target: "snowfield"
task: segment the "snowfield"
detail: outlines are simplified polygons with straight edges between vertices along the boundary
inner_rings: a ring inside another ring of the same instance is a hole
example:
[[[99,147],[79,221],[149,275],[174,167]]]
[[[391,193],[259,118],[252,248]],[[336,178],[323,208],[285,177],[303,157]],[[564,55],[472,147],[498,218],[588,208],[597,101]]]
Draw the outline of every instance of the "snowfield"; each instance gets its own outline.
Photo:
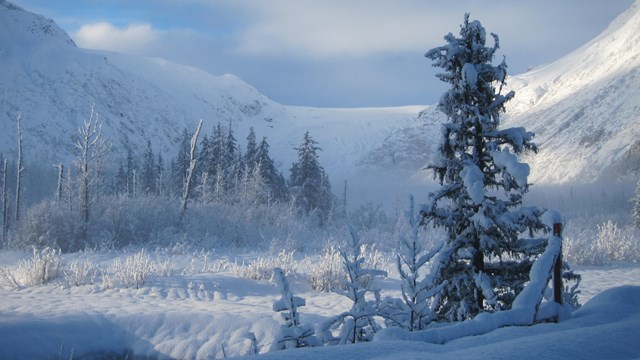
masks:
[[[3,359],[52,358],[82,358],[95,356],[190,359],[222,358],[249,355],[253,349],[250,334],[256,335],[258,352],[267,352],[283,320],[271,308],[280,295],[279,291],[269,280],[257,281],[239,277],[223,265],[255,259],[256,255],[239,256],[215,254],[211,256],[152,254],[150,258],[175,264],[171,275],[150,277],[139,289],[118,287],[105,289],[99,284],[76,286],[65,284],[62,276],[47,285],[0,290],[0,345]],[[288,350],[261,355],[265,358],[402,359],[437,357],[444,359],[486,358],[509,359],[565,359],[570,358],[593,359],[631,359],[640,357],[640,343],[636,340],[640,329],[640,264],[614,264],[603,267],[576,267],[583,278],[580,299],[584,306],[569,319],[558,324],[542,324],[529,327],[507,327],[483,335],[454,340],[442,345],[403,341],[379,342],[308,349]],[[303,272],[306,259],[298,259],[298,271],[288,277],[295,295],[306,299],[306,306],[300,308],[302,322],[316,326],[350,306],[348,299],[335,293],[318,293],[313,291]],[[62,261],[67,264],[84,259],[105,270],[117,259],[130,254],[112,253],[62,254]],[[390,276],[379,284],[383,295],[398,297],[400,282],[397,272],[390,270]],[[20,259],[30,258],[30,253],[0,252],[0,266],[15,270]]]

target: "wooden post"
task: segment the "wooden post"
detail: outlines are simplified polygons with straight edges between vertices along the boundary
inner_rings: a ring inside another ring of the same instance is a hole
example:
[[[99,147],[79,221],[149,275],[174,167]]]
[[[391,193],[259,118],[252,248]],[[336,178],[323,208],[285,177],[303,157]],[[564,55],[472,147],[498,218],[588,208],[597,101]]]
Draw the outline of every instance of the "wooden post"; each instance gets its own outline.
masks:
[[[553,285],[554,301],[559,304],[563,305],[563,298],[562,294],[563,292],[562,269],[562,246],[558,255],[555,262],[553,270]],[[562,238],[562,223],[553,223],[553,235],[557,237]]]

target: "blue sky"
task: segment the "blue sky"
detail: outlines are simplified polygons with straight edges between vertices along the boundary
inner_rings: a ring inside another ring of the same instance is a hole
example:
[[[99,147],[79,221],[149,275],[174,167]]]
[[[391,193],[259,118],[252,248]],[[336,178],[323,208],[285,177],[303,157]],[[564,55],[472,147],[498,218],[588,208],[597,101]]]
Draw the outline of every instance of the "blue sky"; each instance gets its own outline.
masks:
[[[445,88],[434,76],[436,71],[422,55],[429,49],[443,44],[442,37],[449,32],[457,33],[465,12],[471,12],[471,18],[480,20],[489,32],[500,35],[502,53],[506,58],[511,74],[523,73],[529,67],[551,62],[572,51],[604,30],[608,23],[632,4],[633,0],[459,0],[453,1],[411,0],[388,1],[376,0],[271,0],[11,0],[26,9],[54,19],[82,47],[103,49],[161,58],[202,68],[214,74],[234,73],[274,100],[284,104],[329,107],[387,106],[435,103]]]

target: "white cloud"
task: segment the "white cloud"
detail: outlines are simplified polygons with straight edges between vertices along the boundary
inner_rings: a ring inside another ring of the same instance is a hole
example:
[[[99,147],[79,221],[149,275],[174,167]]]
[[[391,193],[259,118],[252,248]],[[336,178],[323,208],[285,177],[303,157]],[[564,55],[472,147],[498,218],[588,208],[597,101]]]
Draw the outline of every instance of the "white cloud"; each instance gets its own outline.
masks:
[[[108,22],[99,22],[81,26],[72,36],[75,42],[81,47],[86,48],[106,50],[128,53],[138,54],[142,54],[155,45],[163,35],[162,31],[155,29],[149,24],[144,23],[140,24],[131,24],[123,28],[119,28]]]
[[[433,31],[434,28],[446,28],[446,17],[429,16],[429,10],[419,1],[394,2],[373,0],[367,1],[338,1],[334,0],[316,1],[283,0],[272,2],[251,2],[243,4],[254,15],[255,21],[251,22],[246,30],[240,34],[238,47],[242,52],[275,55],[285,53],[294,53],[298,56],[308,57],[363,56],[384,52],[394,52],[421,49],[431,40],[441,39],[443,31]]]
[[[376,54],[423,51],[443,43],[442,37],[449,32],[457,33],[465,12],[471,12],[471,19],[480,19],[488,31],[499,34],[505,49],[515,49],[535,52],[558,48],[565,53],[602,31],[587,23],[602,6],[595,0],[584,0],[584,6],[576,7],[575,2],[570,0],[512,1],[489,1],[469,0],[444,2],[440,0],[406,0],[398,1],[376,0],[322,0],[277,0],[267,1],[235,0],[232,5],[249,15],[245,27],[237,36],[237,50],[249,55],[288,56],[315,58],[334,58],[346,56],[367,56]],[[590,28],[592,33],[583,34]],[[565,45],[577,41],[575,45]]]

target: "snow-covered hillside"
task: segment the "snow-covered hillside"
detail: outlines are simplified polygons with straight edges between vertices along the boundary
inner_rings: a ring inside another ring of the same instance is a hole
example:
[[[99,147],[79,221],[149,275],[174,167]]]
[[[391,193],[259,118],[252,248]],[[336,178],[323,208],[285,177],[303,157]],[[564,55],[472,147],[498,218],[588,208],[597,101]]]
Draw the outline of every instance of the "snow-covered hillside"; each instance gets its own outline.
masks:
[[[30,158],[48,162],[66,162],[73,154],[71,136],[89,115],[91,106],[95,104],[103,124],[104,135],[114,143],[114,151],[122,150],[121,144],[127,139],[135,148],[150,139],[159,149],[167,148],[185,126],[193,128],[200,118],[205,119],[209,128],[219,121],[223,123],[251,120],[256,123],[268,118],[278,125],[285,110],[259,93],[251,86],[231,75],[217,77],[200,70],[170,63],[156,59],[142,59],[109,53],[89,51],[77,48],[67,34],[52,21],[24,10],[6,1],[0,1],[0,87],[2,112],[0,119],[3,131],[0,135],[0,151],[11,154],[15,146],[15,120],[18,109],[22,112],[26,152]]]
[[[410,186],[424,186],[431,177],[423,169],[437,149],[443,117],[433,106],[415,106],[395,108],[333,109],[290,107],[277,104],[234,75],[215,76],[201,70],[160,60],[78,48],[64,31],[52,21],[0,0],[0,95],[0,151],[15,159],[16,139],[15,121],[17,110],[22,111],[26,153],[29,162],[49,164],[70,161],[75,151],[71,138],[90,113],[91,104],[95,104],[103,124],[103,133],[113,144],[113,160],[123,157],[125,141],[140,152],[147,140],[170,159],[177,153],[176,139],[185,127],[193,129],[200,118],[204,119],[204,132],[208,134],[217,122],[232,125],[241,144],[252,125],[258,137],[268,136],[272,155],[285,175],[296,156],[295,150],[307,129],[322,148],[319,161],[328,171],[336,193],[340,193],[344,179],[350,183],[351,196],[364,200],[386,201],[412,191],[425,193]],[[589,43],[556,62],[509,79],[509,86],[517,92],[510,104],[504,126],[524,126],[535,132],[541,152],[527,160],[532,166],[532,181],[537,184],[577,181],[586,182],[626,175],[640,167],[640,143],[636,139],[640,131],[640,83],[639,71],[640,7],[637,3],[613,22],[605,32]],[[508,44],[503,44],[505,53],[509,53]]]
[[[640,51],[640,2],[635,2],[632,7],[612,22],[605,31],[588,43],[554,63],[537,68],[508,80],[510,87],[516,92],[516,96],[508,105],[509,118],[505,126],[524,126],[537,134],[536,139],[541,151],[529,160],[532,167],[531,180],[535,183],[564,183],[572,181],[589,182],[600,180],[610,180],[636,174],[640,166]]]
[[[160,60],[77,48],[68,35],[51,20],[29,12],[6,1],[0,0],[0,67],[0,109],[0,151],[15,159],[16,145],[16,114],[20,109],[23,120],[25,153],[30,162],[48,164],[71,161],[75,153],[72,137],[90,114],[91,105],[95,104],[102,123],[104,136],[113,143],[113,159],[122,158],[125,150],[123,145],[126,141],[139,153],[150,139],[154,148],[161,151],[170,159],[177,154],[177,138],[184,128],[194,129],[199,119],[204,119],[204,132],[208,134],[219,121],[225,126],[231,123],[237,137],[242,144],[250,126],[254,127],[258,137],[266,136],[271,144],[272,155],[285,175],[297,155],[293,148],[299,145],[303,134],[307,129],[323,149],[320,160],[336,186],[345,180],[352,181],[358,169],[403,169],[402,177],[406,178],[428,161],[429,148],[435,142],[423,140],[438,129],[432,122],[418,119],[418,113],[427,106],[359,109],[327,109],[288,107],[273,102],[254,88],[233,75],[214,76],[202,70]],[[399,175],[395,172],[390,180],[383,183],[397,182]],[[434,114],[436,110],[429,108],[426,112]]]

